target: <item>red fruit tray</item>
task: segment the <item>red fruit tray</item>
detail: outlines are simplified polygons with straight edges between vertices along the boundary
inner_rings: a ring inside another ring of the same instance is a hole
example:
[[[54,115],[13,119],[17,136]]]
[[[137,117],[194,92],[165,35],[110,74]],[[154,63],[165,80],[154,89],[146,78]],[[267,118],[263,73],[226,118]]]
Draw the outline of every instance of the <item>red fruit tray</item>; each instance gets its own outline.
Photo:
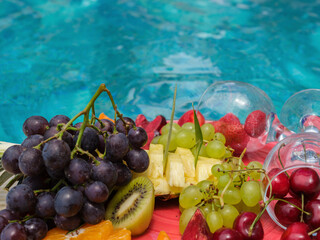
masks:
[[[160,231],[164,231],[167,233],[171,240],[178,240],[182,238],[179,232],[179,223],[180,213],[179,208],[178,199],[173,199],[168,201],[164,201],[156,200],[156,204],[151,223],[147,231],[143,235],[136,237],[131,238],[134,240],[157,240],[158,235]],[[249,142],[248,149],[256,149],[253,151],[247,152],[246,156],[244,160],[245,163],[253,160],[263,162],[270,150],[273,148],[276,143],[270,143],[266,145],[262,145],[257,141],[254,140]],[[262,218],[262,223],[264,230],[264,240],[276,240],[280,239],[283,230],[273,222],[269,215],[265,212]]]

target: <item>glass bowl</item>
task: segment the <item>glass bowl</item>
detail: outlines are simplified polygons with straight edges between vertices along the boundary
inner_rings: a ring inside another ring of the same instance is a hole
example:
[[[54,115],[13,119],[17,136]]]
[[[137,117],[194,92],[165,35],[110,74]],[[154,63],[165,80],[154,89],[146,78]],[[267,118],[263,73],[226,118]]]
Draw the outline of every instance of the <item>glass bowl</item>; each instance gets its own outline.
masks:
[[[274,176],[274,177],[270,179],[271,181],[277,177],[280,173],[287,172],[290,176],[293,171],[299,168],[305,167],[314,169],[320,175],[320,167],[319,163],[320,159],[320,134],[308,132],[309,133],[300,133],[291,135],[285,138],[276,144],[274,148],[270,151],[265,160],[263,167],[268,174],[273,168],[278,168],[283,169]],[[284,229],[287,227],[280,223],[278,219],[275,214],[274,209],[276,201],[271,201],[266,210],[273,221],[279,226]],[[270,184],[267,184],[264,195],[264,202],[268,201],[267,190]],[[290,196],[289,193],[286,197]],[[280,156],[281,162],[279,159]]]

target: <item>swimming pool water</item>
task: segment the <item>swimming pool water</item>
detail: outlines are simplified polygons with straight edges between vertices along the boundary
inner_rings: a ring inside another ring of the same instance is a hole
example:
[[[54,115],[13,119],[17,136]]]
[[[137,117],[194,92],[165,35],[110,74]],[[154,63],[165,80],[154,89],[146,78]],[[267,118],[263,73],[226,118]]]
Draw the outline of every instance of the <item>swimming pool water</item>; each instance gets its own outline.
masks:
[[[64,114],[71,116],[82,110],[100,84],[105,83],[112,92],[121,112],[134,118],[138,113],[143,113],[150,119],[161,113],[169,118],[170,114],[174,85],[178,82],[178,94],[176,118],[191,107],[191,103],[197,101],[205,89],[213,82],[219,80],[235,80],[248,82],[264,90],[272,99],[278,113],[286,99],[294,93],[307,88],[320,88],[320,0],[279,0],[275,1],[265,0],[186,0],[182,1],[172,0],[53,0],[0,0],[0,140],[4,141],[19,142],[23,140],[22,126],[24,119],[31,115],[41,115],[49,119],[56,114]],[[96,107],[97,112],[103,111],[113,116],[110,103],[105,96],[98,100]]]

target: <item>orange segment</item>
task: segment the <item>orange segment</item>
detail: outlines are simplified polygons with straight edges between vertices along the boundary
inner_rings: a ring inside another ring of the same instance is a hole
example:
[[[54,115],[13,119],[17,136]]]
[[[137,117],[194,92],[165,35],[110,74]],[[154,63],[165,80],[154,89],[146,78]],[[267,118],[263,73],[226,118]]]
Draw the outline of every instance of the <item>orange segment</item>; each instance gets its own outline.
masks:
[[[107,220],[95,225],[86,224],[81,227],[75,231],[71,232],[67,234],[68,231],[65,231],[58,228],[51,229],[47,234],[44,240],[110,240],[131,240],[131,232],[126,229],[118,229],[114,230],[111,221]]]
[[[128,230],[124,228],[119,229],[114,230],[114,232],[107,238],[104,239],[106,240],[131,240],[131,232]]]
[[[167,232],[161,231],[160,230],[157,240],[170,240],[169,236],[165,233]]]
[[[103,113],[102,112],[99,116],[99,119],[107,119],[113,122],[114,122],[114,119],[109,118],[108,116]]]

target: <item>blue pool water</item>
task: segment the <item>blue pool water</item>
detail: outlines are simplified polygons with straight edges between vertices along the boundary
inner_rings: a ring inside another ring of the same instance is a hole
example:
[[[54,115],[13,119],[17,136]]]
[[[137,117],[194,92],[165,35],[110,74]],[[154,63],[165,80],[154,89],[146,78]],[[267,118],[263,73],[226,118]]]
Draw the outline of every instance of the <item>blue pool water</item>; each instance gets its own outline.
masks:
[[[219,80],[235,80],[248,82],[264,90],[271,98],[278,112],[287,98],[297,91],[308,88],[320,88],[320,0],[227,0],[161,0],[0,0],[0,141],[21,142],[24,138],[21,127],[25,118],[31,115],[42,115],[48,119],[57,114],[65,114],[71,116],[82,110],[101,82],[105,83],[112,92],[121,112],[134,118],[138,113],[143,113],[150,119],[161,113],[169,118],[174,86],[178,82],[178,95],[176,117],[191,107],[191,102],[197,102],[203,91],[213,82]],[[110,103],[105,96],[98,100],[96,107],[97,111],[113,115]]]

